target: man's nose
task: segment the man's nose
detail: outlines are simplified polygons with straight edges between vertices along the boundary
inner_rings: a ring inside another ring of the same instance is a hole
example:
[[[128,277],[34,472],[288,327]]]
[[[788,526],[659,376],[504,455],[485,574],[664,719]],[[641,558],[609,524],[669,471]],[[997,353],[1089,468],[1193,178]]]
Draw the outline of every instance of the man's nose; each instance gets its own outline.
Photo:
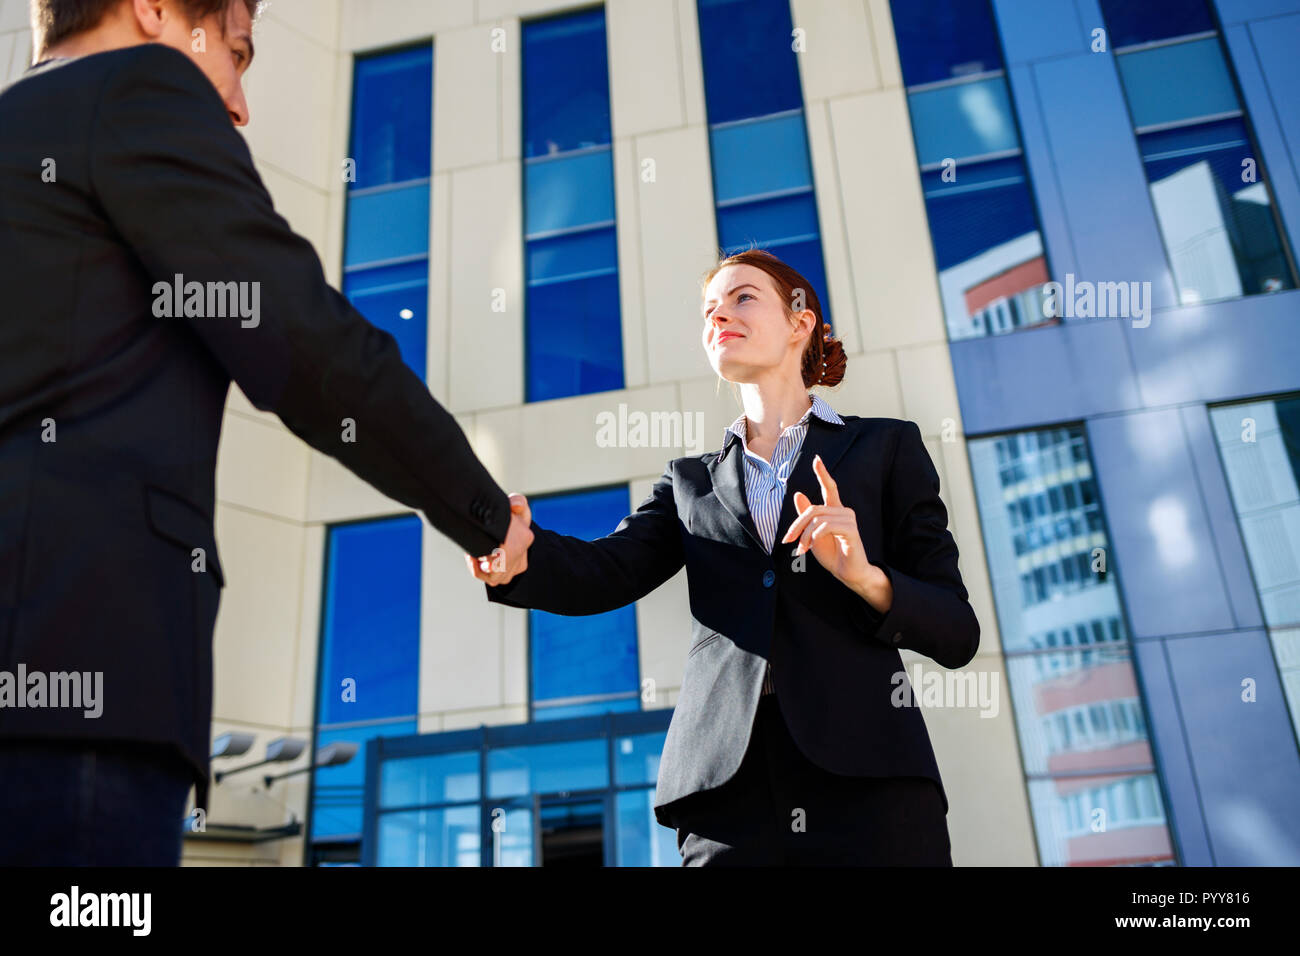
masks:
[[[241,86],[232,96],[226,99],[226,106],[233,123],[237,127],[248,126],[250,111]]]

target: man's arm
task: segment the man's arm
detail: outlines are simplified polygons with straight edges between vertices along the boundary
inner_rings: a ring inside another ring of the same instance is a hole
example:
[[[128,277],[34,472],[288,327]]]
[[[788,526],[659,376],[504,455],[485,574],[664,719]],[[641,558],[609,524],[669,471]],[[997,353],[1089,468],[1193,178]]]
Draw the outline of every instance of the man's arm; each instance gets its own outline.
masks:
[[[892,604],[883,616],[862,599],[853,604],[859,630],[889,646],[914,650],[949,668],[962,667],[973,658],[978,647],[980,629],[958,569],[958,549],[948,529],[947,511],[939,495],[940,480],[915,422],[905,421],[899,431],[886,493],[885,516],[890,525],[884,528],[890,564],[867,557],[889,577],[893,592]]]
[[[472,555],[487,554],[505,539],[510,520],[508,497],[477,459],[460,427],[402,360],[394,337],[372,325],[326,282],[315,250],[276,213],[245,143],[207,79],[184,54],[156,43],[138,47],[106,80],[99,94],[89,148],[92,186],[111,223],[139,259],[151,286],[183,276],[183,282],[257,283],[260,312],[256,322],[236,316],[156,319],[187,323],[257,408],[276,413],[290,430],[321,452],[331,455],[383,493],[426,514],[432,525]],[[354,441],[344,441],[345,419],[351,419]]]

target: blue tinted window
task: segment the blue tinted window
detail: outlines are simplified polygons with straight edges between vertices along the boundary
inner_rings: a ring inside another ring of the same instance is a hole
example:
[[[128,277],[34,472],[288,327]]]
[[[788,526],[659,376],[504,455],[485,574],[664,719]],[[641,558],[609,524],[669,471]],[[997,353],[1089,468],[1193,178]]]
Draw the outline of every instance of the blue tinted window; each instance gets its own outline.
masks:
[[[711,155],[715,172],[715,201],[719,203],[785,190],[808,187],[812,181],[802,110],[746,122],[730,124],[712,130],[710,136]]]
[[[523,28],[522,54],[524,157],[535,157],[611,142],[607,55],[604,10],[599,8],[581,13],[526,23]]]
[[[417,720],[411,719],[356,727],[317,730],[316,746],[319,751],[332,742],[347,741],[359,744],[357,752],[347,764],[316,769],[312,807],[312,841],[332,837],[355,836],[361,834],[367,745],[369,741],[381,736],[404,736],[417,732]]]
[[[559,615],[529,610],[534,719],[547,719],[639,707],[639,667],[635,605],[629,605],[603,614],[583,616]],[[534,518],[541,527],[590,541],[610,534],[630,511],[627,486],[546,497],[530,501]],[[594,695],[619,696],[618,700],[570,701],[565,699]],[[561,708],[545,705],[562,703]]]
[[[357,59],[354,70],[353,107],[350,155],[356,162],[356,180],[351,187],[357,189],[429,176],[431,165],[433,55],[431,47],[425,46],[400,52]]]
[[[719,245],[726,255],[751,247],[766,249],[802,273],[814,289],[825,321],[832,326],[803,108],[788,0],[697,0],[710,132],[710,148]]]
[[[328,724],[416,714],[420,628],[421,518],[414,516],[331,527],[327,547],[322,646],[319,668],[319,723]],[[344,680],[353,681],[355,701],[344,700]]]
[[[615,275],[617,270],[616,248],[613,227],[568,232],[547,238],[527,242],[527,264],[530,287],[558,281],[604,275]]]
[[[404,362],[424,380],[426,367],[428,283],[427,260],[421,259],[413,262],[347,273],[344,278],[343,291],[353,304],[371,323],[393,335],[397,340]]]
[[[985,0],[891,0],[891,11],[905,86],[914,86],[1003,68],[1002,57],[989,3]]]
[[[605,149],[597,151],[526,163],[524,168],[525,220],[525,233],[528,238],[544,233],[615,220],[613,184],[612,151]]]
[[[379,804],[385,809],[474,800],[480,799],[480,755],[478,751],[467,751],[388,760],[382,764],[379,785]]]
[[[1109,43],[1111,49],[1212,30],[1215,26],[1207,2],[1201,0],[1099,0],[1107,27]]]
[[[1163,46],[1122,55],[1116,58],[1134,126],[1138,128],[1193,119],[1237,111],[1240,105],[1217,36],[1200,40]]]
[[[1251,137],[1219,35],[1123,52],[1115,58],[1147,176],[1152,203],[1181,303],[1194,304],[1293,289],[1296,283],[1265,171]],[[1216,29],[1206,4],[1190,2],[1156,3],[1137,9],[1127,4],[1102,3],[1113,47],[1177,37]]]
[[[608,83],[603,9],[529,23],[524,26],[524,216],[526,280],[525,391],[529,402],[622,388],[624,384],[612,160],[609,130]]]
[[[794,50],[789,0],[698,0],[698,15],[708,120],[712,124],[802,108],[803,102]]]
[[[355,266],[426,254],[428,246],[430,204],[430,190],[427,182],[400,188],[369,191],[347,197],[347,232],[345,246],[344,266]]]
[[[1042,295],[1049,274],[1030,184],[1026,173],[1010,90],[1004,75],[980,76],[1003,69],[992,8],[986,0],[955,3],[930,0],[891,2],[910,112],[946,324],[951,340],[1012,331],[1058,320],[1043,314]]]
[[[993,247],[1025,234],[1037,232],[1037,225],[1022,161],[1019,156],[961,167],[956,182],[943,182],[941,170],[924,173],[922,179],[937,267],[942,271],[965,262]]]
[[[349,187],[344,245],[344,293],[365,317],[397,338],[404,361],[423,381],[426,373],[427,319],[427,259],[429,235],[432,114],[432,48],[424,47],[356,59],[354,78],[351,153],[356,162],[356,180]]]
[[[753,202],[723,206],[718,209],[719,244],[729,253],[754,243],[766,248],[787,243],[818,238],[818,226],[815,205],[810,191],[804,190],[800,194]]]
[[[654,788],[671,709],[631,713],[595,713],[589,705],[585,718],[561,722],[546,719],[525,725],[412,736],[384,749],[366,781],[371,790],[364,830],[375,841],[362,849],[361,862],[382,865],[439,866],[524,866],[578,863],[574,845],[600,835],[603,848],[593,845],[587,859],[599,866],[601,859],[618,866],[681,866],[672,829],[658,825],[653,812]],[[345,799],[345,781],[326,795],[336,805]],[[357,824],[332,810],[339,833]],[[634,692],[604,707],[605,712],[623,708]]]
[[[1000,76],[980,81],[956,84],[910,94],[908,98],[919,162],[923,167],[949,159],[960,159],[1019,149],[1020,144],[1012,113],[1009,93],[1005,78]]]
[[[1243,182],[1244,161],[1255,162],[1258,153],[1252,148],[1243,120],[1238,118],[1144,134],[1138,139],[1156,213],[1182,302],[1190,304],[1296,288],[1274,215],[1271,194],[1261,175],[1253,182]]]
[[[528,402],[623,388],[624,382],[618,275],[603,266],[612,258],[613,228],[602,230],[604,252],[592,236],[592,253],[586,264],[596,268],[584,273],[582,261],[552,262],[555,269],[579,271],[566,273],[572,277],[562,281],[529,283],[526,336],[526,386]]]
[[[481,864],[480,830],[480,812],[477,804],[436,809],[385,813],[377,817],[375,865],[402,867],[475,867]]]
[[[497,749],[489,752],[487,771],[489,799],[541,793],[595,789],[609,786],[610,778],[607,742],[603,739],[586,739]]]

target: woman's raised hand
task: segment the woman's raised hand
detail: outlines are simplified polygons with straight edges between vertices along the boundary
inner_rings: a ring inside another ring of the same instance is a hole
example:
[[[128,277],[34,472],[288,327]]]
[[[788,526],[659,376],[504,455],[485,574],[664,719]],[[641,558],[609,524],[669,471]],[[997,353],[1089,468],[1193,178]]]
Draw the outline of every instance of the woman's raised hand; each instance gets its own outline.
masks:
[[[782,538],[781,544],[799,540],[795,555],[810,551],[820,564],[836,578],[868,600],[877,610],[886,611],[892,601],[892,587],[883,571],[870,563],[861,539],[854,510],[842,505],[835,482],[819,455],[814,457],[813,467],[825,503],[816,506],[801,492],[795,492],[794,502],[798,515]]]

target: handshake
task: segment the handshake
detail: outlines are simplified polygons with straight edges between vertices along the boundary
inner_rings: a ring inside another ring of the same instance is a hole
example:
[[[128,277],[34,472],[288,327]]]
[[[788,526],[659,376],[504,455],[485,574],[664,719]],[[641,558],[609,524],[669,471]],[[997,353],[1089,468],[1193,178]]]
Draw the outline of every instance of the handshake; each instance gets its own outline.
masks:
[[[513,493],[509,495],[511,514],[511,520],[504,543],[487,556],[476,557],[466,554],[465,559],[470,572],[473,577],[492,586],[505,584],[527,569],[527,552],[535,537],[531,529],[531,511],[524,495]]]

